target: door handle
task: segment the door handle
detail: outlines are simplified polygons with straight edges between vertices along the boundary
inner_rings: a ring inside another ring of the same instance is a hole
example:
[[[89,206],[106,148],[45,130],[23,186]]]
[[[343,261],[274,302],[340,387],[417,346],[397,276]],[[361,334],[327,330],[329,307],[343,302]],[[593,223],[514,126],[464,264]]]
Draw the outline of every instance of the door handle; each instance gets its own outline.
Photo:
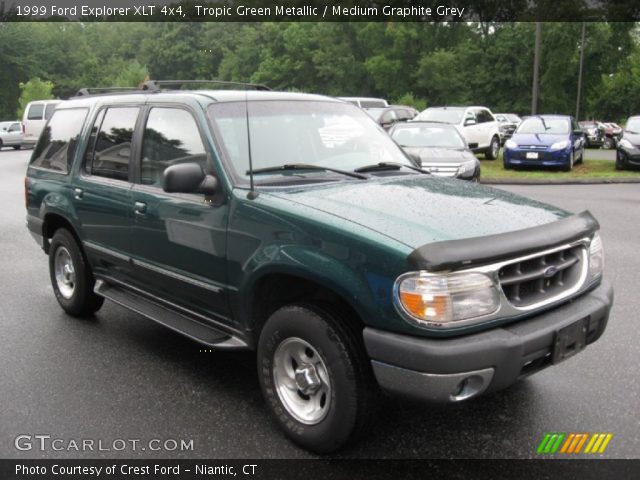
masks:
[[[82,199],[84,191],[80,188],[74,188],[74,197],[77,199]]]
[[[135,202],[134,207],[134,212],[135,214],[142,215],[146,214],[147,210],[147,204],[143,202]]]

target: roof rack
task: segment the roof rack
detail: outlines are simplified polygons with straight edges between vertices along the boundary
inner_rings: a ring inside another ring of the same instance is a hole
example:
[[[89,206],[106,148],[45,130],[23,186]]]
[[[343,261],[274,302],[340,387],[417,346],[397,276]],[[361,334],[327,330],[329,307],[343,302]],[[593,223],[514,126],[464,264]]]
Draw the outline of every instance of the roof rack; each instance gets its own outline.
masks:
[[[85,88],[81,88],[76,94],[75,97],[82,96],[86,96],[104,94],[109,93],[124,92],[128,92],[140,90],[138,87],[89,87]]]
[[[271,90],[268,86],[261,84],[257,84],[240,82],[216,80],[146,80],[142,86],[142,90],[157,91],[162,90],[161,86],[169,85],[210,84],[244,87],[249,87],[256,90],[267,91]]]

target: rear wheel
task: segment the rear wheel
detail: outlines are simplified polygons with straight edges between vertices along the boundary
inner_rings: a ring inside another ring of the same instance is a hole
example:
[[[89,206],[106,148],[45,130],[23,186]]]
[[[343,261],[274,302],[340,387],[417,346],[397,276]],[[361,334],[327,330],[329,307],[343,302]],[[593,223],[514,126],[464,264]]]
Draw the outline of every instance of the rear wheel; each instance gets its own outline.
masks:
[[[373,419],[377,389],[362,343],[359,330],[352,327],[348,320],[325,308],[315,305],[302,304],[286,306],[275,312],[266,323],[260,337],[258,349],[258,373],[263,394],[274,417],[287,436],[296,443],[312,451],[326,453],[337,450],[366,431]]]
[[[488,160],[493,160],[497,159],[499,153],[500,147],[500,141],[498,137],[495,135],[492,139],[490,144],[488,148],[485,152],[485,158]]]
[[[102,306],[104,299],[93,292],[95,280],[75,238],[68,230],[62,228],[57,230],[53,236],[49,249],[49,265],[51,282],[56,298],[63,309],[72,316],[87,316],[93,314]]]

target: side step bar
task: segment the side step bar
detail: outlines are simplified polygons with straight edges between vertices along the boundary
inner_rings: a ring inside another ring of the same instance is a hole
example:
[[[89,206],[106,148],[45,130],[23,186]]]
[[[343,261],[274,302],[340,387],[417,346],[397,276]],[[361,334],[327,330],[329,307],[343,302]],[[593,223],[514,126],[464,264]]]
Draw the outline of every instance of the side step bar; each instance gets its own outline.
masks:
[[[211,348],[224,349],[239,349],[248,348],[247,343],[237,337],[221,331],[213,327],[162,306],[144,297],[124,288],[107,283],[102,280],[97,280],[94,289],[95,293],[124,307],[156,322]]]

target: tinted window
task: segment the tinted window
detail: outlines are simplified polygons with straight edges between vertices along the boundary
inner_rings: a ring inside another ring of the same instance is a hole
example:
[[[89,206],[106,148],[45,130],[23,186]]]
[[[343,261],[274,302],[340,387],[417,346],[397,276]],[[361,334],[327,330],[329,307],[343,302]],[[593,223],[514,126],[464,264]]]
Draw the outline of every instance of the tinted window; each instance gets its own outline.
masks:
[[[32,104],[29,108],[27,118],[30,120],[41,120],[43,116],[44,108],[44,104],[38,103],[36,104]]]
[[[476,113],[477,121],[479,123],[484,123],[493,121],[493,117],[492,116],[488,111],[483,109],[479,109]]]
[[[57,104],[47,104],[45,108],[45,119],[48,120],[52,115],[55,110]]]
[[[87,115],[88,109],[72,109],[70,110],[60,110],[55,112],[48,124],[44,129],[37,144],[32,157],[32,165],[38,167],[64,172],[68,172],[72,162],[83,125]]]
[[[191,162],[200,163],[204,168],[206,161],[206,151],[200,136],[196,122],[191,114],[185,110],[173,108],[152,108],[149,114],[144,132],[141,167],[141,184],[160,186],[163,172],[168,166],[180,163]]]
[[[107,109],[103,116],[99,115],[97,119],[95,129],[102,116],[93,145],[93,151],[89,156],[91,174],[120,180],[128,180],[129,164],[132,153],[132,139],[139,108],[135,107],[112,107]]]

